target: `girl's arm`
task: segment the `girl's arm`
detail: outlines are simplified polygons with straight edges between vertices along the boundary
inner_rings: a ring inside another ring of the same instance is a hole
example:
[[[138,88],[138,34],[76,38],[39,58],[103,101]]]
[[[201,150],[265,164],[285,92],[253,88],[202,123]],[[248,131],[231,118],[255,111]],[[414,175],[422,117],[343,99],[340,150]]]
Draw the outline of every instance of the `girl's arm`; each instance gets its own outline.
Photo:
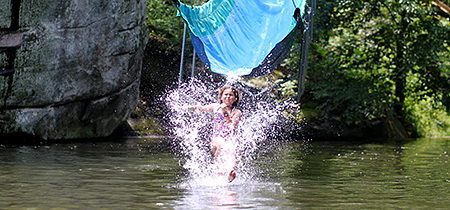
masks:
[[[214,103],[213,104],[205,105],[204,106],[200,105],[196,105],[180,107],[180,109],[184,110],[195,111],[214,111],[214,108],[218,106],[218,104]]]
[[[232,121],[233,128],[234,127],[236,127],[241,119],[242,116],[242,112],[240,110],[236,110],[231,119]]]

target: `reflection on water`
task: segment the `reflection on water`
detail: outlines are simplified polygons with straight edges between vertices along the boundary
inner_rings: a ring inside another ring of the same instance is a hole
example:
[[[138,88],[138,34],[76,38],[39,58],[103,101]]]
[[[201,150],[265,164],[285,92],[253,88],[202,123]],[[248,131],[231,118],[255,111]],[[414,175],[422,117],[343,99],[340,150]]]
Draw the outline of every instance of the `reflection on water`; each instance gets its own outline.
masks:
[[[449,166],[450,138],[434,138],[382,143],[324,142],[284,141],[271,143],[260,147],[250,162],[244,164],[250,168],[245,176],[239,176],[233,183],[227,183],[222,177],[212,176],[193,176],[183,167],[185,157],[171,147],[172,139],[130,139],[113,142],[83,142],[51,145],[45,146],[0,147],[0,209],[170,209],[381,209],[447,209],[450,204],[450,181]]]
[[[238,179],[235,182],[229,183],[224,179],[220,177],[209,177],[200,179],[192,178],[181,183],[180,183],[179,187],[186,190],[185,196],[178,201],[177,204],[176,209],[233,209],[237,208],[274,209],[284,209],[283,207],[295,207],[285,198],[286,193],[283,189],[281,183],[271,181]]]

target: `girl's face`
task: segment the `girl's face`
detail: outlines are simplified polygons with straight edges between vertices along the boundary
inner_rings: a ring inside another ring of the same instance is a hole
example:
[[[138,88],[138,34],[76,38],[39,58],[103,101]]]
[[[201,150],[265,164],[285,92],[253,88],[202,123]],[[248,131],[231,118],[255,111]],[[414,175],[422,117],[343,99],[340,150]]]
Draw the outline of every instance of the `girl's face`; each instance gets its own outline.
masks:
[[[237,99],[234,93],[231,88],[228,88],[224,90],[220,99],[222,99],[220,100],[228,106],[231,106]]]

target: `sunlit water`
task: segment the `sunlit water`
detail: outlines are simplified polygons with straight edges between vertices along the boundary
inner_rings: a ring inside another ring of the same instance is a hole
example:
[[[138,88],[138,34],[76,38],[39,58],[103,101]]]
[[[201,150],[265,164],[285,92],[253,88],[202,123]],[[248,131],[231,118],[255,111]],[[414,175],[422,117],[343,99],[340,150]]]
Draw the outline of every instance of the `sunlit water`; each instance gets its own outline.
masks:
[[[276,147],[262,144],[249,165],[255,170],[251,176],[238,176],[234,182],[228,183],[219,177],[194,177],[184,167],[184,156],[179,154],[171,146],[171,139],[129,139],[112,142],[83,142],[38,146],[0,147],[0,209],[198,209],[374,209],[447,209],[450,205],[450,183],[449,166],[450,138],[437,138],[381,143],[281,141]]]
[[[0,147],[0,209],[235,209],[447,209],[450,205],[450,183],[449,164],[450,138],[423,139],[381,142],[311,141],[303,139],[289,139],[289,131],[302,128],[288,126],[279,107],[253,97],[247,93],[240,107],[243,112],[243,118],[238,129],[237,178],[231,183],[216,173],[209,143],[212,127],[212,113],[176,111],[175,107],[180,106],[211,103],[217,100],[217,86],[194,82],[175,90],[169,90],[162,99],[170,110],[166,116],[172,128],[173,138],[155,139],[135,138],[112,141],[64,143],[35,146]]]

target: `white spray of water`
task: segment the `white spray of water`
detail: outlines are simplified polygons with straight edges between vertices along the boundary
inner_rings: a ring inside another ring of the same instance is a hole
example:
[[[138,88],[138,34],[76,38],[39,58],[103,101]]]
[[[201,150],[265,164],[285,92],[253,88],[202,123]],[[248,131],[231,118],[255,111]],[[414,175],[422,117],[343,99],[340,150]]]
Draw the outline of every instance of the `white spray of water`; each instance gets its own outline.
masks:
[[[168,115],[173,128],[173,132],[176,136],[176,142],[180,151],[185,157],[183,167],[188,170],[193,177],[203,177],[204,180],[209,177],[217,176],[216,168],[211,151],[210,142],[212,134],[213,122],[213,113],[184,110],[176,109],[179,107],[197,105],[204,105],[217,102],[219,85],[209,84],[201,81],[193,80],[190,84],[185,84],[179,88],[174,90],[168,91],[164,100],[171,111]],[[259,100],[244,93],[249,92],[244,86],[238,87],[245,97],[240,102],[238,108],[242,111],[243,116],[238,126],[238,134],[237,162],[236,171],[241,179],[249,179],[254,175],[255,171],[252,166],[252,161],[261,144],[268,141],[269,136],[279,136],[280,138],[284,135],[279,131],[280,120],[285,120],[280,109],[274,108],[274,105],[264,100]],[[232,85],[238,81],[235,77],[226,82]]]

